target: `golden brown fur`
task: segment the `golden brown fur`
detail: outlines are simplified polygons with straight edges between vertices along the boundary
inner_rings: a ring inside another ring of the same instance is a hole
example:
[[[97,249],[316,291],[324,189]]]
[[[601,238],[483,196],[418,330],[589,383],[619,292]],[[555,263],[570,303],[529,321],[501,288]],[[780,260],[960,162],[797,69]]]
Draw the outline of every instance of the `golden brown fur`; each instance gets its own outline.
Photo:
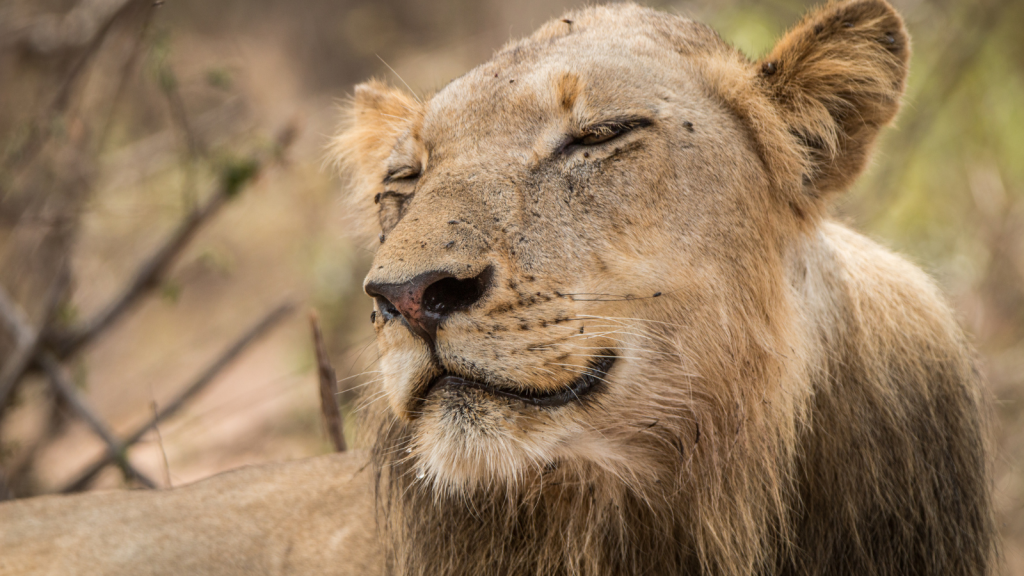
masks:
[[[304,574],[359,576],[380,572],[373,531],[373,506],[366,460],[360,452],[236,470],[184,487],[167,490],[109,491],[70,496],[47,496],[0,504],[0,572],[3,576],[68,575],[141,576],[160,575],[223,576],[227,575]]]
[[[896,115],[909,61],[909,39],[899,16],[882,0],[846,0],[813,11],[762,60],[752,63],[701,24],[631,5],[587,8],[548,23],[530,37],[513,43],[424,102],[376,81],[356,88],[349,124],[333,148],[349,175],[353,215],[379,244],[366,286],[375,295],[381,380],[366,398],[367,429],[375,432],[372,465],[332,493],[355,500],[348,525],[375,530],[381,546],[341,545],[365,569],[397,574],[637,574],[804,575],[989,574],[994,552],[983,397],[969,346],[933,283],[915,267],[828,218],[828,202],[862,171],[879,130]],[[486,288],[429,331],[413,319],[425,299],[401,310],[380,293],[381,287],[410,285],[423,275]],[[26,522],[36,508],[19,504],[0,508],[0,521]],[[572,389],[582,395],[554,405],[536,406],[529,399]],[[266,501],[271,512],[298,503],[315,508],[319,496],[285,502],[278,495]],[[576,385],[611,355],[615,363],[587,389]],[[143,509],[168,496],[136,496]],[[226,491],[208,501],[226,507]],[[320,536],[304,534],[306,548]]]

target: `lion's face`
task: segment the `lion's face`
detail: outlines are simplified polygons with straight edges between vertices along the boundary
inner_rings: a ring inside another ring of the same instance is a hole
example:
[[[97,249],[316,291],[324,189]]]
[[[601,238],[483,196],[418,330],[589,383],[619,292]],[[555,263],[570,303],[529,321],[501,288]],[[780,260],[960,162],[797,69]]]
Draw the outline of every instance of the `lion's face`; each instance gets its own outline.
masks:
[[[513,482],[529,470],[586,463],[635,475],[657,475],[656,460],[665,460],[665,446],[689,446],[700,437],[700,404],[712,404],[739,380],[739,371],[775,370],[768,360],[751,369],[751,345],[763,350],[781,349],[771,315],[778,312],[784,243],[813,215],[804,188],[829,186],[830,173],[766,149],[764,131],[783,133],[790,148],[799,130],[773,125],[758,108],[738,110],[736,92],[753,90],[759,71],[702,25],[628,5],[593,9],[551,23],[445,87],[425,103],[375,82],[357,88],[353,126],[338,143],[356,167],[357,204],[376,210],[381,242],[363,287],[374,297],[382,392],[388,408],[411,432],[401,448],[421,475],[449,487]],[[659,423],[671,433],[644,432]],[[787,201],[780,190],[802,195]]]
[[[684,373],[690,369],[669,343],[689,308],[708,306],[734,280],[730,253],[706,248],[720,242],[757,244],[759,237],[750,225],[762,185],[757,158],[737,120],[707,96],[671,45],[644,37],[610,37],[607,23],[573,35],[511,49],[448,85],[423,105],[422,118],[399,136],[383,167],[384,189],[377,199],[383,239],[364,286],[376,299],[375,323],[380,348],[384,390],[393,412],[412,421],[417,433],[409,449],[425,471],[450,481],[515,477],[523,467],[548,465],[564,459],[624,460],[630,458],[619,438],[621,425],[652,422],[657,416],[636,414],[654,395],[667,393],[643,382],[667,360]],[[568,34],[575,23],[555,23]]]

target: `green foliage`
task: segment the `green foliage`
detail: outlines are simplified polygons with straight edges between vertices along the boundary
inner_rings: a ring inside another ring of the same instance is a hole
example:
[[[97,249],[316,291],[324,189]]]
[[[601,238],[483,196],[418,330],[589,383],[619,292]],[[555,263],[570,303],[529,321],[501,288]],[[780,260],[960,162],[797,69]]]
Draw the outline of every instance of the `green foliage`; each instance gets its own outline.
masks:
[[[80,317],[79,311],[76,305],[71,300],[64,300],[58,304],[54,313],[54,321],[57,326],[63,328],[70,328],[76,324]]]
[[[148,53],[149,59],[149,66],[156,79],[158,87],[165,93],[169,93],[178,89],[178,80],[169,64],[171,49],[170,35],[166,30],[162,30],[154,35],[153,41]]]
[[[225,68],[219,67],[210,69],[206,72],[205,79],[208,85],[215,88],[226,91],[230,90],[233,86],[233,78],[231,72]]]
[[[161,283],[159,291],[161,298],[167,302],[175,305],[180,299],[183,289],[180,283],[169,279]]]
[[[769,50],[777,39],[784,32],[784,25],[779,19],[777,7],[741,6],[725,10],[715,15],[713,25],[718,30],[722,37],[752,59],[756,59]]]
[[[225,194],[228,198],[234,198],[248,182],[252,180],[258,175],[261,168],[261,163],[257,158],[251,157],[243,158],[232,158],[225,160],[220,171],[220,177],[222,189]]]

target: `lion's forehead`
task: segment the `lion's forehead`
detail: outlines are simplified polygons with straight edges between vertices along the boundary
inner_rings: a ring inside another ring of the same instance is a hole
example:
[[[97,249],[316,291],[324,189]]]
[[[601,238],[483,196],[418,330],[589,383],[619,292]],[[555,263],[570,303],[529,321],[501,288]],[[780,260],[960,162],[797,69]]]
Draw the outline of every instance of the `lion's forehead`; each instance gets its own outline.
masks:
[[[468,137],[478,144],[492,137],[505,142],[519,139],[525,146],[545,126],[564,116],[567,91],[575,90],[584,95],[586,102],[595,114],[624,106],[643,107],[646,101],[654,101],[667,90],[686,80],[680,76],[680,67],[667,65],[669,60],[680,59],[680,54],[664,41],[659,42],[647,35],[630,36],[622,34],[607,38],[596,31],[543,42],[529,42],[496,54],[493,59],[449,83],[428,102],[422,132],[426,139],[443,140]]]

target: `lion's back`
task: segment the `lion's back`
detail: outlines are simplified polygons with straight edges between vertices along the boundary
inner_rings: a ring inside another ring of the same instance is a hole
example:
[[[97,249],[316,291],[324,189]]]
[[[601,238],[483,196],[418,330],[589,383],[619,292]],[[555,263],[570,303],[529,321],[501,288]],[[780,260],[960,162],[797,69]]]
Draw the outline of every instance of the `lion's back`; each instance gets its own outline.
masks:
[[[370,475],[364,453],[355,452],[271,465],[242,468],[185,487],[158,491],[113,491],[74,496],[50,496],[5,503],[0,508],[0,575],[53,574],[261,574],[276,573],[373,574],[381,572],[377,548]]]

